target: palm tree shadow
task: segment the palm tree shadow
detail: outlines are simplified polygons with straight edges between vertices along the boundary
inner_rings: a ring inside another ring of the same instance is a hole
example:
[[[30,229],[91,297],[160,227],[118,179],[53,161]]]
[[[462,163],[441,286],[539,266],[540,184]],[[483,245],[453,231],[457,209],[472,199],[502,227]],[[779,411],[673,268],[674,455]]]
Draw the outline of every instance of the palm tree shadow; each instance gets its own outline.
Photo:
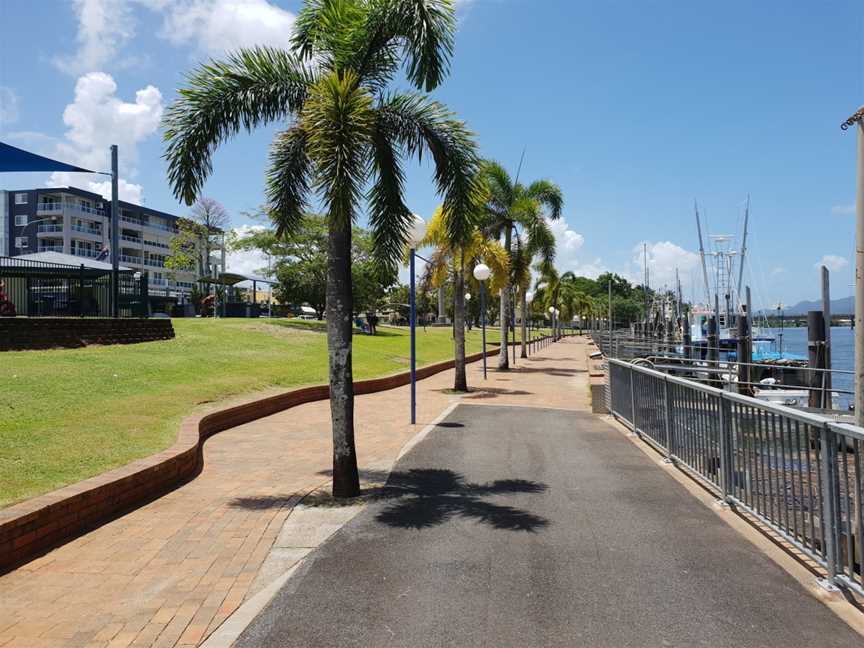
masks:
[[[376,515],[376,521],[391,527],[409,529],[423,529],[441,524],[455,517],[469,518],[502,530],[535,532],[550,525],[547,519],[514,507],[492,503],[481,499],[488,496],[524,493],[539,493],[547,490],[547,485],[540,483],[521,479],[499,480],[484,484],[475,484],[466,481],[463,475],[444,469],[413,469],[403,472],[394,472],[381,492],[381,498],[391,500],[390,504]]]
[[[551,524],[547,519],[516,507],[489,502],[482,498],[516,494],[542,493],[548,489],[547,484],[521,479],[506,479],[480,484],[467,482],[463,475],[447,469],[413,469],[389,473],[375,469],[359,471],[364,488],[359,498],[335,499],[326,489],[304,494],[272,495],[234,498],[230,503],[232,507],[254,510],[289,507],[301,503],[303,507],[336,508],[355,505],[359,502],[384,503],[385,507],[375,515],[376,522],[395,528],[420,530],[440,525],[455,517],[468,518],[501,530],[536,532]],[[324,470],[318,474],[330,476],[332,471]]]

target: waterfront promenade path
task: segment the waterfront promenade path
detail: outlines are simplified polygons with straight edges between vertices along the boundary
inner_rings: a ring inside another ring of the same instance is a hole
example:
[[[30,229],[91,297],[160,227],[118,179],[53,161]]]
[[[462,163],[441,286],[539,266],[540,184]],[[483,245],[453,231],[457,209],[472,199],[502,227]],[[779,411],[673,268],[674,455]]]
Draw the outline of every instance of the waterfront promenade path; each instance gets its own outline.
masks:
[[[309,556],[235,644],[239,648],[438,648],[443,646],[505,648],[545,647],[646,648],[705,646],[711,648],[850,648],[862,645],[862,639],[756,547],[730,527],[614,427],[587,412],[461,404],[395,465],[388,484],[371,504]]]
[[[214,436],[204,445],[204,471],[192,482],[147,505],[93,531],[0,578],[0,647],[59,648],[198,645],[251,595],[261,580],[262,565],[299,496],[325,483],[331,459],[329,402],[306,404]],[[480,362],[469,365],[469,383],[479,390],[463,398],[464,402],[588,408],[583,339],[568,339],[541,350],[510,373],[491,372],[484,386]],[[403,445],[457,399],[447,391],[454,381],[450,370],[418,383],[418,426],[409,426],[408,386],[356,399],[357,444],[361,468],[373,472],[389,469]]]

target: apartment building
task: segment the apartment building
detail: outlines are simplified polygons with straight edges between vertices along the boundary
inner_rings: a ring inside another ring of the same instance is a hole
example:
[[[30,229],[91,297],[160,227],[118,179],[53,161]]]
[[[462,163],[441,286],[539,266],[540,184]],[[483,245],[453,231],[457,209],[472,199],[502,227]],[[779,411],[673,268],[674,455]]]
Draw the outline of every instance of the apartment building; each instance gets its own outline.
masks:
[[[110,262],[111,220],[111,202],[98,194],[75,188],[60,188],[19,190],[0,190],[0,256],[15,256],[39,252],[53,251],[85,258],[100,258]],[[150,295],[186,301],[198,276],[193,272],[176,272],[173,277],[165,267],[165,261],[170,252],[169,243],[177,231],[177,216],[120,200],[119,233],[120,265],[148,273]]]

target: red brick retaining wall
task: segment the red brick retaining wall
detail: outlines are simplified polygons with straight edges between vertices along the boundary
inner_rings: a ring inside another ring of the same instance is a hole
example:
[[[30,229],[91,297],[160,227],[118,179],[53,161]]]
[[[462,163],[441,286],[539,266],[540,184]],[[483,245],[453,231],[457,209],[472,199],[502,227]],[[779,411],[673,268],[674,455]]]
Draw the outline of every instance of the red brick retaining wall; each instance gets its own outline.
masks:
[[[60,348],[77,348],[92,344],[127,344],[175,338],[175,333],[170,319],[117,319],[95,318],[0,318],[0,351]]]
[[[238,405],[204,415],[189,417],[182,422],[177,441],[171,448],[94,477],[0,510],[0,573],[20,565],[54,547],[152,500],[166,493],[196,476],[203,466],[203,443],[209,437],[224,430],[265,417],[301,404],[329,398],[329,387],[325,385],[297,389],[278,395]],[[355,382],[355,394],[360,395],[391,389],[410,383],[410,374],[405,372],[390,376]],[[422,379],[452,368],[453,360],[417,368],[417,378]],[[481,359],[483,354],[477,353],[465,358],[469,363]]]

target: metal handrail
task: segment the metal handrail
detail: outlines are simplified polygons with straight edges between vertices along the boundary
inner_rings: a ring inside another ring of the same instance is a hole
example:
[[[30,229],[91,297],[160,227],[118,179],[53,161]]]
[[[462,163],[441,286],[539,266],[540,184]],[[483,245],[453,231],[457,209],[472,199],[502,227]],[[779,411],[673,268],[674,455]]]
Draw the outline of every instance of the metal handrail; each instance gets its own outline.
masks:
[[[816,414],[732,392],[615,359],[607,359],[607,400],[610,412],[658,450],[731,503],[752,514],[826,568],[829,581],[864,592],[864,522],[860,501],[864,500],[864,475],[861,457],[864,452],[864,428]]]

